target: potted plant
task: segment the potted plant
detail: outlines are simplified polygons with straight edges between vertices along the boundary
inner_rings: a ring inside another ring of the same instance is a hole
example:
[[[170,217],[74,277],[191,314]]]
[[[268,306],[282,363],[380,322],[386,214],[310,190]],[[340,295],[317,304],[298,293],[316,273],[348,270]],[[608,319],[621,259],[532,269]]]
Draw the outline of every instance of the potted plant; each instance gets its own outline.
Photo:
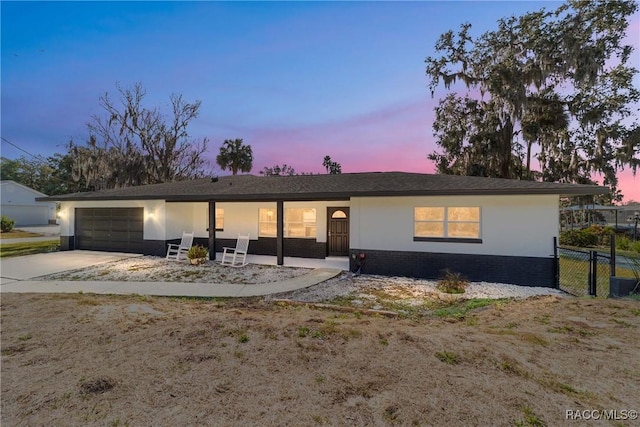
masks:
[[[187,253],[187,257],[191,265],[197,265],[205,262],[208,256],[208,249],[201,245],[195,245],[190,248]]]

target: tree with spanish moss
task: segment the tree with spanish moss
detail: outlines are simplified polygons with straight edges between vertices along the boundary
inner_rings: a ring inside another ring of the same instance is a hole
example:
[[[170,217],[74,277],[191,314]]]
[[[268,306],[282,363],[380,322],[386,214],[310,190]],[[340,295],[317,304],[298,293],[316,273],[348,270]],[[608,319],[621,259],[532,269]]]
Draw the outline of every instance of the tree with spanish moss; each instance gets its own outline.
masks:
[[[171,114],[167,118],[160,109],[143,106],[146,91],[140,83],[129,88],[117,87],[120,97],[119,102],[113,101],[107,92],[99,100],[102,113],[94,115],[88,126],[89,136],[85,144],[78,144],[71,140],[67,146],[68,154],[73,159],[72,174],[74,181],[81,182],[90,190],[97,190],[158,183],[195,178],[204,176],[207,161],[204,156],[208,142],[205,137],[199,142],[190,138],[187,129],[191,121],[198,117],[201,101],[191,103],[184,100],[181,95],[170,95]]]
[[[615,189],[617,182],[616,171],[628,166],[635,172],[640,162],[638,155],[640,147],[638,122],[629,122],[634,116],[633,107],[640,99],[640,94],[632,81],[637,71],[628,64],[633,48],[622,43],[628,29],[628,20],[638,9],[634,1],[591,2],[570,0],[555,10],[541,10],[498,20],[497,29],[472,37],[470,24],[463,24],[458,32],[449,31],[441,35],[435,46],[438,56],[426,58],[426,71],[432,96],[441,85],[451,92],[439,102],[433,127],[439,149],[429,155],[439,172],[497,177],[585,183],[590,181],[593,173],[601,174],[605,184]],[[539,170],[534,170],[533,159],[539,164]],[[467,93],[456,82],[464,83]]]

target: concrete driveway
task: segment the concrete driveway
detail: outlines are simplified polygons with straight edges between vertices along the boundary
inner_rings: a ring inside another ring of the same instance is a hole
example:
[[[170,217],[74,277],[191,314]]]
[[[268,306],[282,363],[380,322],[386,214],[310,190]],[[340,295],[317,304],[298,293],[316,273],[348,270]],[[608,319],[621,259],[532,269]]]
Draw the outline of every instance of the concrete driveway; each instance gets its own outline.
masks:
[[[88,266],[110,262],[127,258],[138,257],[143,255],[137,254],[103,252],[77,250],[73,251],[68,251],[45,253],[15,257],[4,258],[0,259],[0,285],[65,271],[88,267]]]

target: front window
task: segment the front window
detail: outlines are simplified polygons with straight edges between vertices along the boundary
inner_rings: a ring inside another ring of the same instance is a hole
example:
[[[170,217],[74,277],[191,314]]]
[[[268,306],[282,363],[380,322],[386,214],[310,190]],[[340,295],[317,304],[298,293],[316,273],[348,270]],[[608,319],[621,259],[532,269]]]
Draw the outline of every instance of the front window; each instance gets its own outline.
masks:
[[[215,217],[216,231],[223,231],[224,227],[224,209],[222,208],[216,208],[215,211]]]
[[[480,207],[416,207],[414,210],[414,237],[418,238],[469,239],[480,239]]]
[[[284,211],[284,237],[297,238],[316,238],[316,209],[312,208],[286,208]],[[261,208],[259,211],[259,236],[264,237],[277,237],[277,217],[275,208]]]
[[[261,208],[259,211],[259,236],[264,237],[276,237],[277,233],[277,222],[276,209],[268,208]]]

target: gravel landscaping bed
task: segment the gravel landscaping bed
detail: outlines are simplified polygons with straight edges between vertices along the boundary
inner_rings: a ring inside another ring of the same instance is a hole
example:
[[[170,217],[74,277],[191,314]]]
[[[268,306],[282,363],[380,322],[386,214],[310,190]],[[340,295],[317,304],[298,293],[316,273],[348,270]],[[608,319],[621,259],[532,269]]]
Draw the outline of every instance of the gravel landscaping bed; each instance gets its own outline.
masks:
[[[561,290],[543,287],[531,287],[489,282],[471,282],[463,294],[449,294],[439,291],[436,287],[437,281],[431,280],[424,280],[402,277],[390,277],[371,275],[364,275],[356,276],[351,273],[345,273],[337,277],[312,287],[278,295],[276,297],[308,302],[326,302],[341,297],[354,296],[356,305],[361,300],[371,299],[371,295],[382,292],[392,298],[402,299],[403,303],[409,305],[419,305],[424,303],[425,299],[450,301],[460,299],[469,299],[486,298],[491,299],[512,298],[519,299],[543,295],[568,296]]]
[[[276,282],[306,274],[312,270],[304,268],[283,267],[249,264],[243,267],[235,267],[223,266],[219,262],[207,261],[199,265],[191,265],[186,261],[174,261],[158,257],[144,256],[102,264],[82,269],[68,271],[40,277],[35,280],[117,281],[206,283],[219,284],[223,283],[240,284],[252,284]]]
[[[371,275],[356,275],[345,272],[335,278],[307,288],[267,297],[267,299],[283,298],[306,302],[330,302],[340,298],[349,300],[350,305],[368,307],[378,307],[380,300],[400,301],[404,306],[416,306],[423,305],[427,302],[448,302],[459,300],[486,298],[490,299],[511,298],[519,299],[534,296],[546,295],[567,296],[564,292],[551,288],[519,286],[499,283],[479,282],[470,283],[465,293],[454,295],[442,292],[437,289],[435,280],[423,280],[404,277],[390,277]],[[38,280],[118,281],[207,283],[216,284],[255,284],[275,282],[289,279],[308,273],[312,269],[250,264],[240,268],[224,266],[217,262],[209,261],[197,266],[189,265],[187,261],[170,261],[160,257],[146,256],[111,262],[81,269],[39,277]]]

